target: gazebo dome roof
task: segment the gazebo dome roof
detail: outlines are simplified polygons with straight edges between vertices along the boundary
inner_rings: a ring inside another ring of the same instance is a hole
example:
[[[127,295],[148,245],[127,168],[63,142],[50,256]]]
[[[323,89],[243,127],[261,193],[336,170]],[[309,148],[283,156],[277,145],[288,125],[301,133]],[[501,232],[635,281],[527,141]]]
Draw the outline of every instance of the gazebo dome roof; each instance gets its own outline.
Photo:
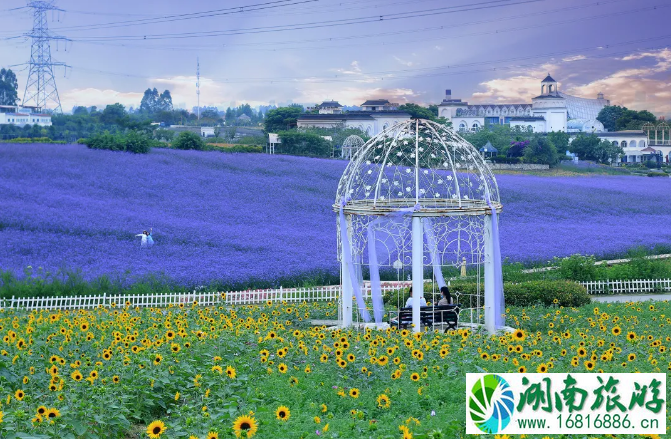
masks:
[[[413,208],[418,216],[480,215],[490,211],[489,202],[500,212],[501,207],[497,182],[491,170],[475,147],[461,137],[449,127],[431,121],[419,119],[406,121],[396,124],[372,138],[361,147],[353,157],[340,180],[333,210],[340,211],[341,205],[347,214],[376,215]]]

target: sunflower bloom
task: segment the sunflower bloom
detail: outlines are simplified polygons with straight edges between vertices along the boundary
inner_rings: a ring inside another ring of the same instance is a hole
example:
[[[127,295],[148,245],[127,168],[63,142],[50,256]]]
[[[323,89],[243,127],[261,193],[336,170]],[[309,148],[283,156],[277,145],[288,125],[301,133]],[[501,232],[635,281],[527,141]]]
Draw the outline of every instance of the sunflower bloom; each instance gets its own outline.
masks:
[[[279,406],[275,413],[276,414],[276,418],[281,421],[286,421],[290,418],[291,414],[289,408],[285,406]]]
[[[158,439],[166,431],[166,427],[164,423],[160,420],[156,420],[149,424],[146,430],[147,435],[152,439]]]
[[[246,415],[242,415],[235,419],[233,426],[233,430],[237,437],[241,437],[242,432],[246,432],[247,439],[253,437],[256,433],[258,429],[258,424],[255,418],[251,416]]]

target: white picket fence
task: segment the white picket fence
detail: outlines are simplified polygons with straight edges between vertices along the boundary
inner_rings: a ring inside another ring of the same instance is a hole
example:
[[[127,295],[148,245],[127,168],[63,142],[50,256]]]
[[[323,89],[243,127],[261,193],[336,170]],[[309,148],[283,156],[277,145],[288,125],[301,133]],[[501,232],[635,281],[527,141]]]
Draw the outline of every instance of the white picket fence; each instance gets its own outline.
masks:
[[[658,279],[654,280],[642,279],[637,280],[616,280],[600,281],[580,282],[587,290],[588,294],[592,295],[609,294],[635,294],[646,293],[671,292],[671,279]]]
[[[196,304],[204,306],[221,305],[237,305],[258,304],[266,302],[285,302],[289,303],[321,301],[337,301],[340,297],[340,285],[303,288],[286,288],[229,292],[192,292],[138,295],[101,295],[58,297],[23,297],[8,299],[0,299],[0,309],[48,310],[53,309],[71,310],[76,309],[90,309],[100,307],[161,307]],[[671,279],[643,280],[618,280],[581,282],[590,295],[613,294],[632,294],[662,292],[671,292]],[[381,287],[383,293],[409,287],[411,282],[384,282]],[[362,292],[365,299],[370,299],[370,285],[365,283]]]
[[[60,309],[64,310],[81,309],[90,309],[100,307],[161,307],[196,304],[204,306],[221,305],[237,305],[258,304],[268,302],[285,302],[289,303],[338,300],[340,296],[340,285],[303,288],[286,288],[229,292],[195,292],[139,295],[104,295],[56,297],[23,297],[0,300],[0,309],[16,309],[41,310]],[[408,287],[410,282],[386,282],[381,285],[382,293]],[[365,284],[362,292],[365,299],[370,299],[370,285]]]

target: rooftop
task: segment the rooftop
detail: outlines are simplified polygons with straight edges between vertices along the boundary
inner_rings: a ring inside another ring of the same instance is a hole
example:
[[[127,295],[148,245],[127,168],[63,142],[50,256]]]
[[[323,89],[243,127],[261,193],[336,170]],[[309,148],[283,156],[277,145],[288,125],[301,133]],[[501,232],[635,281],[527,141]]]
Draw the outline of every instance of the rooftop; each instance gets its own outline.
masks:
[[[318,107],[325,108],[332,108],[339,107],[337,108],[343,107],[339,102],[335,101],[325,101],[318,105]]]
[[[388,100],[384,99],[379,99],[377,100],[368,100],[363,103],[362,106],[373,106],[386,105],[390,103]]]
[[[556,81],[551,77],[549,73],[548,74],[546,77],[542,82],[542,83],[551,82],[558,82]]]

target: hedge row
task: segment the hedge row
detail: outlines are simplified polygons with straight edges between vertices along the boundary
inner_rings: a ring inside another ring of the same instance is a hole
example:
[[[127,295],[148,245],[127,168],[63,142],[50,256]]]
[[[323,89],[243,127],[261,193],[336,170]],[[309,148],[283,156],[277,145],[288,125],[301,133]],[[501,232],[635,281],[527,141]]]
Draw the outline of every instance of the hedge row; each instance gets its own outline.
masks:
[[[546,306],[557,305],[567,307],[577,307],[589,304],[591,300],[585,288],[580,284],[569,281],[559,280],[555,281],[533,281],[518,283],[504,283],[505,305],[523,307],[535,305],[542,305]],[[477,283],[455,283],[450,286],[451,292],[459,292],[463,294],[477,294]],[[385,294],[384,299],[385,303],[396,304],[397,298],[397,293],[393,291]],[[409,296],[408,292],[404,290],[401,294],[401,307],[404,305]],[[428,303],[433,300],[432,290],[423,292]],[[470,307],[476,305],[472,304],[462,303],[462,305]]]
[[[65,144],[65,141],[56,141],[51,139],[47,137],[37,137],[35,138],[17,138],[5,140],[0,141],[3,143],[28,144],[46,143],[47,144]]]

